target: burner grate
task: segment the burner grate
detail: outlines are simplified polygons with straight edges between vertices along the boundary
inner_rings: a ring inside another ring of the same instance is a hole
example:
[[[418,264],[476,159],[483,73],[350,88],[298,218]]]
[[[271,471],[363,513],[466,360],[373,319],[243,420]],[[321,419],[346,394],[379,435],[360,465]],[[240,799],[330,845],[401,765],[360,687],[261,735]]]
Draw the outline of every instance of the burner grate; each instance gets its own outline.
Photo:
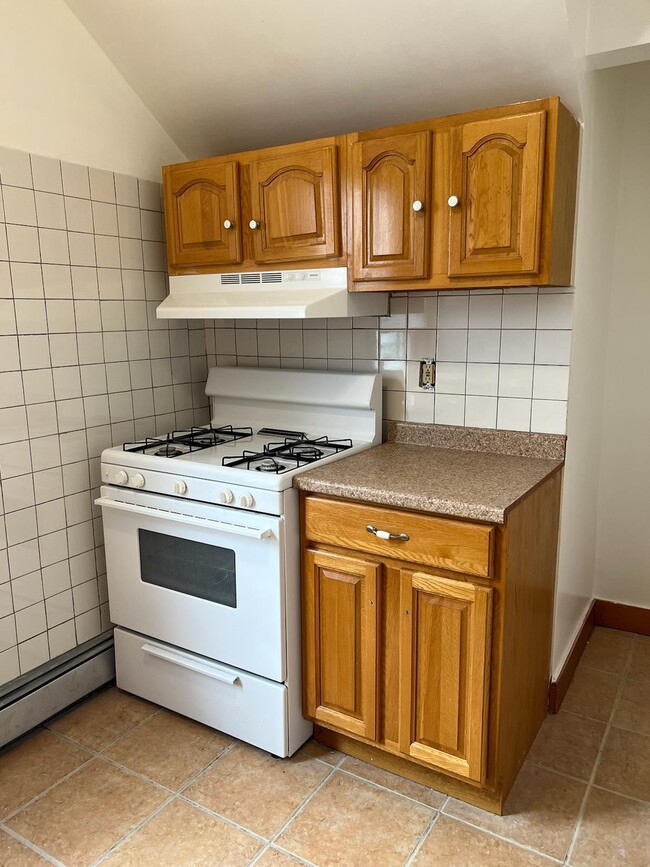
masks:
[[[352,447],[352,439],[331,439],[325,436],[314,439],[309,439],[303,435],[298,441],[292,436],[286,437],[283,442],[271,443],[267,444],[262,452],[243,451],[241,455],[227,456],[222,459],[222,466],[239,467],[249,470],[253,469],[263,472],[270,472],[280,473],[308,465],[329,455],[338,453]]]
[[[206,448],[252,436],[253,432],[251,427],[234,428],[231,424],[216,428],[209,425],[189,428],[191,429],[173,432],[162,438],[146,438],[140,441],[123,443],[122,449],[128,452],[151,453],[157,456],[168,457],[176,457],[191,452],[199,451]]]

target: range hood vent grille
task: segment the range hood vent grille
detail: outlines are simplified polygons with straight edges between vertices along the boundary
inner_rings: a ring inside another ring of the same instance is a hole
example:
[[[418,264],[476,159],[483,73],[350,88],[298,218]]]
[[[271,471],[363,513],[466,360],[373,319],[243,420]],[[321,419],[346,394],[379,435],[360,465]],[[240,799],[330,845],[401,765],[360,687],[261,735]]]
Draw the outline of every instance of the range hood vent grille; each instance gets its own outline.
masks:
[[[237,285],[266,284],[277,284],[285,282],[283,272],[278,271],[274,272],[251,272],[239,274],[224,274],[220,275],[220,281],[221,285]]]
[[[240,274],[222,274],[220,278],[221,285],[239,285],[240,281]]]

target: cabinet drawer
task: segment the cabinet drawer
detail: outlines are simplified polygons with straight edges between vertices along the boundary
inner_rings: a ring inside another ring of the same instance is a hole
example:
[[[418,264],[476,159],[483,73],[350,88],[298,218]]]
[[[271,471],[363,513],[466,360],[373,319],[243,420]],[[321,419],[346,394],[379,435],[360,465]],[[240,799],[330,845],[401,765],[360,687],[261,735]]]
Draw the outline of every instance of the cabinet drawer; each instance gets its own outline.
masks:
[[[309,496],[305,500],[305,534],[307,540],[357,550],[410,562],[425,564],[480,577],[490,577],[492,573],[494,526],[476,524],[346,501],[332,501]],[[406,534],[409,539],[384,539],[367,530],[368,526],[397,535]]]

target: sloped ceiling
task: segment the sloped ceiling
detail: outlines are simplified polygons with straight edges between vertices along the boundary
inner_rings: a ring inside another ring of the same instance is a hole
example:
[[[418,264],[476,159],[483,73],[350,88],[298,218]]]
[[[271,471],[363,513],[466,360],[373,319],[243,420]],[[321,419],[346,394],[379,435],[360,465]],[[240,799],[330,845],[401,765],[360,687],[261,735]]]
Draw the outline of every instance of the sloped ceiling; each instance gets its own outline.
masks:
[[[67,0],[68,4],[188,158],[203,157],[557,94],[577,116],[581,113],[564,0],[288,0]]]

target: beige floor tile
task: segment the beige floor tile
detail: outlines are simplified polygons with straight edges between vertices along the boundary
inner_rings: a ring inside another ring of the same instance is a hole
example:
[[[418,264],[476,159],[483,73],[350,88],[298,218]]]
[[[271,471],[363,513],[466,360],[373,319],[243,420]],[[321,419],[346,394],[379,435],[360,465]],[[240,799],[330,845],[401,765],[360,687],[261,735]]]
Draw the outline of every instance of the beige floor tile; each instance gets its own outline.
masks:
[[[256,863],[255,867],[296,867],[304,863],[283,852],[271,848],[266,851]]]
[[[48,728],[61,733],[96,751],[100,751],[130,731],[137,725],[158,711],[157,707],[143,700],[114,688],[102,692],[48,724]]]
[[[41,793],[90,758],[91,754],[77,746],[67,743],[50,732],[38,729],[34,734],[26,738],[0,755],[0,820]]]
[[[594,788],[590,792],[584,817],[579,830],[575,847],[568,863],[573,867],[646,867],[650,862],[650,804],[644,804]]]
[[[625,668],[634,640],[633,634],[603,627],[596,627],[580,660],[580,664],[598,670],[621,675]]]
[[[185,717],[166,711],[162,711],[124,737],[106,751],[105,755],[123,765],[163,785],[176,791],[193,776],[206,766],[233,742],[232,738]]]
[[[340,767],[344,770],[377,784],[436,809],[440,808],[447,796],[435,790],[352,757],[347,757]]]
[[[321,744],[311,738],[300,748],[299,752],[307,756],[313,757],[332,765],[337,765],[342,758],[344,754],[325,745]]]
[[[528,759],[536,764],[586,780],[590,777],[606,727],[605,723],[589,719],[561,710],[558,714],[547,716],[528,755]]]
[[[627,674],[628,678],[636,680],[650,681],[650,636],[637,636],[632,651],[632,655],[629,669]]]
[[[267,838],[271,836],[324,778],[331,771],[326,765],[312,758],[297,754],[289,759],[278,759],[265,752],[243,744],[238,744],[215,763],[184,792],[184,796]]]
[[[30,849],[5,832],[0,829],[0,863],[1,867],[44,867],[48,862]]]
[[[620,681],[619,676],[579,666],[562,705],[561,709],[606,722],[609,719]]]
[[[470,827],[454,819],[441,815],[436,821],[413,862],[413,867],[482,867],[549,867],[555,862],[545,857],[525,850],[482,831]]]
[[[636,798],[650,801],[650,737],[612,727],[609,731],[595,779],[596,784]]]
[[[634,681],[626,681],[624,685],[617,709],[612,722],[614,726],[650,736],[650,682]]]
[[[174,801],[157,814],[113,853],[105,862],[113,867],[158,867],[162,864],[178,867],[241,867],[246,866],[264,844],[225,822],[181,801]]]
[[[15,831],[70,867],[84,867],[131,830],[165,799],[165,793],[152,785],[132,776],[100,759],[96,759],[45,794],[31,805],[12,818],[7,824]]]
[[[464,819],[474,824],[555,858],[563,859],[572,836],[587,785],[525,763],[505,805],[506,815],[500,817],[486,812],[457,800],[450,801],[444,809],[445,813]]]
[[[378,789],[365,782],[336,771],[279,837],[278,845],[322,867],[333,865],[353,865],[357,867],[401,867],[415,846],[433,813],[429,807],[418,805],[395,794]]]

